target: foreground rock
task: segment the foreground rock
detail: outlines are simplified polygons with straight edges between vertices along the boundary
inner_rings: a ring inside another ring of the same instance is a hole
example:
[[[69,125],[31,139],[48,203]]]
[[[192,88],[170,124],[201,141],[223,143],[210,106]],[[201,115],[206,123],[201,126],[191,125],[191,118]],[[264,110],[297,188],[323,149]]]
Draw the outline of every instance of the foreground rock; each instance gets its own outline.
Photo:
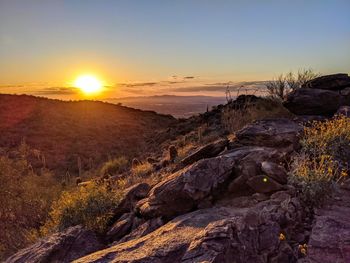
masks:
[[[304,262],[313,262],[332,263],[336,262],[341,263],[346,263],[350,262],[350,220],[349,222],[350,214],[350,180],[344,184],[342,189],[329,201],[327,205],[316,212],[315,225],[312,230],[308,246],[308,256]]]
[[[301,220],[300,203],[287,193],[277,195],[270,200],[248,207],[243,208],[226,206],[200,210],[177,217],[165,225],[143,237],[125,242],[76,260],[75,263],[96,262],[102,263],[107,262],[149,262],[162,262],[167,263],[184,262],[188,263],[199,262],[245,263],[268,262],[295,262],[296,256],[288,243],[279,239],[281,231],[287,235],[295,229]]]
[[[19,251],[4,262],[9,263],[17,263],[40,262],[60,263],[71,262],[71,261],[98,250],[103,248],[103,246],[92,231],[86,230],[80,226],[76,226],[67,229],[63,232],[58,233],[40,241],[29,247]]]
[[[204,159],[173,174],[152,188],[147,199],[141,200],[138,204],[138,211],[143,217],[150,218],[162,216],[170,219],[176,216],[193,210],[201,206],[201,203],[213,198],[226,191],[223,191],[233,179],[240,176],[242,171],[239,167],[244,167],[244,163],[255,162],[256,165],[263,161],[282,159],[281,153],[275,149],[263,147],[242,147],[214,158]],[[253,173],[251,176],[258,175]],[[242,184],[246,183],[243,180]]]
[[[260,120],[248,125],[241,130],[236,133],[236,137],[239,143],[246,145],[264,146],[268,147],[285,148],[289,148],[292,150],[298,148],[299,142],[299,134],[302,130],[302,127],[293,121],[285,118],[281,118],[279,119],[270,119]]]

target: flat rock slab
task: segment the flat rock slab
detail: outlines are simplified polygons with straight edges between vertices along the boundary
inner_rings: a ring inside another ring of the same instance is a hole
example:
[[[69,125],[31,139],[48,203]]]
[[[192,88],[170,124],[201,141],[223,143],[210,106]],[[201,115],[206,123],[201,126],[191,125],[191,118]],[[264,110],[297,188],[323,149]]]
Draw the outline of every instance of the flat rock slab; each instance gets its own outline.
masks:
[[[308,246],[308,255],[305,262],[340,263],[346,263],[350,262],[350,188],[346,189],[350,186],[350,181],[334,196],[334,198],[328,202],[326,206],[321,209],[317,210],[316,221],[315,225],[312,230]]]
[[[302,126],[291,120],[283,118],[278,119],[270,119],[260,120],[246,126],[235,134],[238,142],[244,145],[250,145],[281,148],[286,147],[298,148],[299,142],[299,134],[302,130]]]
[[[79,226],[71,227],[64,231],[53,235],[38,242],[31,246],[21,250],[6,260],[5,263],[27,263],[31,262],[40,263],[44,263],[48,262],[53,263],[66,263],[103,248],[103,246],[92,231],[83,229],[80,225]]]

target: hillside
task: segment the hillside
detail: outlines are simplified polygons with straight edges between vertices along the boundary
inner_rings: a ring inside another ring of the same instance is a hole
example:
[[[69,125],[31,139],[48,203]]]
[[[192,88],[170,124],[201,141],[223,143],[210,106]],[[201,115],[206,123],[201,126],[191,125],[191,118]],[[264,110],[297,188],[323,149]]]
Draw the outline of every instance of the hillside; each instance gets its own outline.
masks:
[[[67,171],[77,175],[80,164],[83,170],[93,168],[110,158],[124,155],[131,158],[142,155],[144,152],[152,150],[155,132],[168,127],[177,122],[173,117],[159,114],[149,111],[144,111],[97,101],[61,101],[22,95],[8,95],[0,94],[0,147],[11,155],[11,150],[24,142],[31,148],[39,150],[40,154],[32,157],[34,166],[40,167],[45,166],[50,169],[62,173]]]

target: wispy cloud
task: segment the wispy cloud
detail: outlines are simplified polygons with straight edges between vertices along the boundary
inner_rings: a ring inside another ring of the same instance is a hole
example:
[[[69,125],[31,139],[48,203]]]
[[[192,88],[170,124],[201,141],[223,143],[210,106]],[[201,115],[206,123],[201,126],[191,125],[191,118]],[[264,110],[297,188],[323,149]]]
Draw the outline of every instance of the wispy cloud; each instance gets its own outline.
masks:
[[[45,88],[38,90],[35,91],[31,94],[38,95],[48,95],[46,96],[55,95],[74,95],[79,93],[78,89],[77,89],[73,87],[47,87],[49,88]]]

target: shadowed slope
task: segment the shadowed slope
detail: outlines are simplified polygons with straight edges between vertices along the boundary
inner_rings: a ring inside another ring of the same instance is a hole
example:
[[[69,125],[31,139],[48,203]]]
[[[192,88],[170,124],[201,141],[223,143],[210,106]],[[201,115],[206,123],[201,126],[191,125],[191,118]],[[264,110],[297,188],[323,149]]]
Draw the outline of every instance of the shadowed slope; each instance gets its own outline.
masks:
[[[81,101],[67,102],[22,95],[0,95],[0,146],[9,149],[18,145],[24,140],[31,147],[40,150],[45,158],[46,167],[62,172],[70,171],[74,173],[78,171],[78,163],[80,161],[83,169],[94,167],[103,161],[107,160],[109,156],[113,157],[123,155],[131,157],[141,155],[144,151],[152,148],[155,131],[163,129],[176,122],[174,118],[168,115],[161,115],[154,112],[138,110],[112,104],[94,101]]]

